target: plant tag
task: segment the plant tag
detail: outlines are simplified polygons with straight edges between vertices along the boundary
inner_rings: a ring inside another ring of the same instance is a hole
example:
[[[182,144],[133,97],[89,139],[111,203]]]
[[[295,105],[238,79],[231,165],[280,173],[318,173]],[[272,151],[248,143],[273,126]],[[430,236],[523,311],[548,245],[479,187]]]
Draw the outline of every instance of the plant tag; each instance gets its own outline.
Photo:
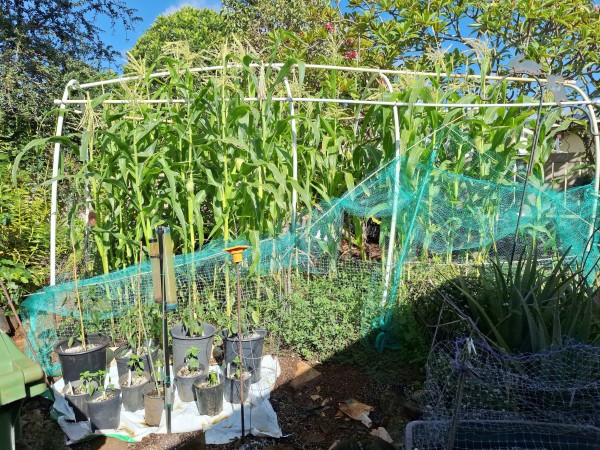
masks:
[[[110,378],[108,372],[105,377],[104,384],[104,389],[107,390],[110,382]]]
[[[129,370],[128,382],[128,386],[131,387],[132,385],[132,372],[133,371]]]

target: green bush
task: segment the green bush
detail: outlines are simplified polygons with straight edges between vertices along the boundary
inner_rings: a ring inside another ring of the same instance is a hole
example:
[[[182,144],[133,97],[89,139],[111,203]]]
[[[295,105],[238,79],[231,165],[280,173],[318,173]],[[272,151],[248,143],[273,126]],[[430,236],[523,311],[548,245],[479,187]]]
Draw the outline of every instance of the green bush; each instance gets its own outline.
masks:
[[[5,283],[13,300],[17,304],[23,295],[40,287],[44,284],[48,274],[49,232],[49,221],[50,205],[46,192],[47,188],[37,186],[29,172],[20,172],[17,187],[12,185],[10,178],[10,164],[5,161],[0,161],[0,277]],[[6,308],[4,296],[0,294],[0,307]]]
[[[299,283],[288,298],[288,313],[282,315],[280,334],[284,344],[304,357],[309,357],[316,354],[323,359],[351,345],[360,339],[360,299],[352,285],[340,286],[335,279],[325,276],[315,276],[309,281],[304,280],[304,283]]]

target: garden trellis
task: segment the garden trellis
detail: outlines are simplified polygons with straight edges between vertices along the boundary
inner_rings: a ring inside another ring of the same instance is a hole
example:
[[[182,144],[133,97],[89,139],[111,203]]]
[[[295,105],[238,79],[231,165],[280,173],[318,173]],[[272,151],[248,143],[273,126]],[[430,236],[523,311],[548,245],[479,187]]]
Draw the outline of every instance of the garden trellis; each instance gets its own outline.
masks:
[[[595,230],[599,169],[596,164],[594,183],[565,192],[554,192],[540,185],[522,186],[522,172],[512,170],[492,145],[472,137],[461,122],[480,114],[490,123],[512,111],[536,108],[586,108],[597,161],[600,154],[600,144],[594,104],[574,82],[559,82],[581,99],[552,101],[521,98],[519,102],[477,100],[467,95],[468,101],[412,97],[393,86],[400,77],[429,80],[441,78],[435,73],[299,64],[260,64],[248,63],[185,70],[191,76],[205,76],[204,83],[214,83],[236,71],[254,79],[253,94],[237,98],[230,92],[219,100],[240,105],[264,102],[286,105],[286,121],[277,124],[290,132],[291,177],[279,181],[290,185],[289,212],[283,232],[254,241],[249,273],[260,274],[257,282],[248,275],[245,290],[258,304],[261,297],[291,295],[288,277],[295,276],[340,273],[347,267],[358,268],[362,263],[337,262],[346,217],[376,218],[387,232],[381,264],[366,264],[364,286],[357,286],[356,295],[365,299],[362,309],[364,335],[374,327],[383,330],[384,342],[388,318],[385,313],[398,297],[403,263],[412,256],[431,253],[456,255],[461,251],[506,246],[521,215],[520,199],[525,198],[525,218],[521,224],[522,236],[538,232],[537,239],[578,255],[588,250],[590,234]],[[302,190],[299,163],[311,142],[307,136],[321,125],[309,115],[314,105],[337,105],[338,109],[350,110],[354,133],[367,139],[376,136],[380,141],[376,150],[389,145],[388,158],[361,180],[350,184],[347,192],[315,202]],[[59,166],[62,139],[55,142],[52,189],[51,286],[29,297],[22,305],[29,319],[29,326],[51,371],[48,348],[52,340],[69,331],[69,319],[52,326],[51,315],[72,317],[73,282],[57,284],[56,248]],[[185,299],[193,291],[218,301],[229,295],[230,286],[221,284],[225,262],[223,242],[214,240],[197,251],[179,255],[175,261],[180,296]],[[149,107],[183,107],[200,100],[187,90],[185,96],[116,98],[108,91],[92,102],[85,98],[70,98],[73,92],[83,93],[143,81],[144,77],[123,77],[91,83],[69,82],[62,99],[55,102],[61,106],[56,133],[60,137],[68,105],[79,105],[86,108]],[[79,281],[78,287],[85,299],[101,296],[110,306],[108,316],[117,316],[130,305],[138,283],[143,296],[151,299],[151,283],[148,264],[143,264],[141,280],[136,280],[137,268],[127,268]],[[291,83],[309,76],[326,78],[332,72],[370,78],[359,90],[365,93],[357,98],[293,94],[302,89],[301,82]],[[457,75],[440,76],[449,80],[479,80],[483,82],[548,83],[545,78]],[[441,111],[445,114],[413,134],[403,123],[404,115]],[[508,131],[499,143],[511,150],[520,133]],[[147,75],[144,81],[170,79],[179,72],[167,71]],[[368,128],[378,113],[387,121],[373,132]],[[369,88],[377,78],[381,80],[385,93]],[[542,223],[551,223],[550,231],[539,232]],[[261,74],[265,68],[273,69],[272,79]],[[298,195],[303,199],[304,210],[298,207]],[[240,165],[251,165],[252,161],[241,161]],[[263,174],[271,168],[267,160]],[[417,149],[423,157],[414,159]]]

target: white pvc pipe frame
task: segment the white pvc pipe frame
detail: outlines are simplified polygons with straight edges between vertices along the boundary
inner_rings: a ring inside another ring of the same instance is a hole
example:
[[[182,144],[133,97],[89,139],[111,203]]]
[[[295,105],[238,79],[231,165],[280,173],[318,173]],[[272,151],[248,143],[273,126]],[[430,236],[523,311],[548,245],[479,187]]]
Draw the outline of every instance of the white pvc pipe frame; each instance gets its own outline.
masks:
[[[516,103],[481,103],[477,104],[457,103],[453,104],[439,103],[409,103],[386,101],[304,97],[293,97],[287,76],[283,79],[288,97],[272,97],[271,101],[288,102],[291,116],[294,117],[294,102],[333,103],[344,104],[392,106],[394,115],[394,137],[397,162],[395,168],[396,175],[400,173],[400,132],[398,114],[398,107],[412,106],[417,107],[450,108],[527,107],[539,106],[539,102]],[[442,75],[432,72],[423,72],[323,65],[305,64],[304,69],[327,70],[338,70],[343,72],[368,73],[378,75],[384,81],[389,92],[394,92],[387,75],[427,76],[439,78],[480,79],[481,75],[451,74]],[[583,100],[557,103],[544,101],[543,106],[587,106],[590,117],[591,130],[594,135],[595,157],[595,167],[594,190],[598,193],[600,182],[600,142],[598,122],[593,106],[600,101],[591,101],[587,94],[572,81],[564,81],[564,85],[575,90]],[[139,80],[141,76],[127,76],[108,80],[80,84],[75,80],[70,80],[65,87],[62,99],[53,101],[60,106],[55,136],[62,136],[67,104],[88,104],[84,99],[69,99],[70,89],[80,90]],[[58,196],[57,181],[61,151],[61,144],[57,141],[54,146],[53,177],[51,193],[50,268],[50,286],[56,283],[56,233]],[[395,226],[391,226],[390,241],[386,265],[386,272],[383,301],[386,300],[393,258],[393,245],[395,238]],[[292,178],[297,181],[297,142],[296,119],[291,118],[293,163]],[[190,73],[199,73],[242,68],[240,64],[194,68],[190,69]],[[501,80],[528,83],[536,82],[535,78],[513,76],[506,77],[490,75],[485,77],[486,81]],[[185,103],[187,99],[149,99],[147,100],[135,100],[135,103],[155,104],[166,103]],[[297,192],[293,187],[292,198],[292,227],[295,227],[297,200]],[[396,186],[392,215],[392,225],[397,222],[397,188]],[[127,104],[133,101],[105,99],[101,104]],[[152,73],[147,78],[161,78],[171,76],[168,71]],[[269,66],[279,71],[285,64],[277,63]],[[258,97],[246,97],[244,101],[258,101]],[[594,206],[594,216],[597,209],[597,194]],[[251,64],[250,67],[259,68],[262,64]],[[540,78],[541,83],[548,81]]]

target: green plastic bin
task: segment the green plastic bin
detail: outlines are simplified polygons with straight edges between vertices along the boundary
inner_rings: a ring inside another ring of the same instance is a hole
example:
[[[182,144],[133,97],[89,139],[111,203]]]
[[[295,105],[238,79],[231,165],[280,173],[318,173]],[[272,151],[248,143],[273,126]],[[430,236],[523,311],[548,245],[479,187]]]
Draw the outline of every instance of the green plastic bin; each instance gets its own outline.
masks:
[[[41,367],[23,354],[6,333],[0,331],[0,449],[14,449],[16,440],[20,432],[19,422],[21,405],[23,398],[36,396],[42,394],[47,388],[45,384],[43,371]]]

